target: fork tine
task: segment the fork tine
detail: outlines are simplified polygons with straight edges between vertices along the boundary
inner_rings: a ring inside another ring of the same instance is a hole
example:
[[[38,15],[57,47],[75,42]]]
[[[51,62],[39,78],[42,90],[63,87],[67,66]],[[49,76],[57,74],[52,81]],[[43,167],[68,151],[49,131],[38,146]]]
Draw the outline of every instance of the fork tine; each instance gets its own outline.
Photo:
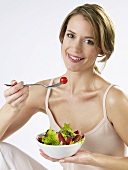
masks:
[[[48,88],[57,87],[61,85],[61,83],[57,83],[57,84],[50,85],[45,88]]]

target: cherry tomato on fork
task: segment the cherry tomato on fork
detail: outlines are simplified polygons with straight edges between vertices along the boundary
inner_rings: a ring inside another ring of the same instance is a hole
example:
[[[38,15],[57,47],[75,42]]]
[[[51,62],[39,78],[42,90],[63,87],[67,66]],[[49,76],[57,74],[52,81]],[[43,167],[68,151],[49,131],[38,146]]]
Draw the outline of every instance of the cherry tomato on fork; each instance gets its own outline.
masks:
[[[66,77],[61,77],[60,80],[61,85],[62,84],[66,84],[68,80]]]

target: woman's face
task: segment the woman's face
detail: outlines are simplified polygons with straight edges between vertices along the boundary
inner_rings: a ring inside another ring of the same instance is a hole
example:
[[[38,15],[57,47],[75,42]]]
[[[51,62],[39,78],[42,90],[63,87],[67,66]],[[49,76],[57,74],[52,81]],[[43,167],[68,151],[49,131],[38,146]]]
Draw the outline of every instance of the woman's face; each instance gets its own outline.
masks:
[[[62,54],[64,61],[65,65],[68,70],[76,72],[83,71],[91,69],[92,70],[96,59],[98,55],[99,51],[99,50],[95,43],[94,39],[93,30],[91,24],[81,15],[74,15],[69,21],[67,27],[64,37],[62,45]]]

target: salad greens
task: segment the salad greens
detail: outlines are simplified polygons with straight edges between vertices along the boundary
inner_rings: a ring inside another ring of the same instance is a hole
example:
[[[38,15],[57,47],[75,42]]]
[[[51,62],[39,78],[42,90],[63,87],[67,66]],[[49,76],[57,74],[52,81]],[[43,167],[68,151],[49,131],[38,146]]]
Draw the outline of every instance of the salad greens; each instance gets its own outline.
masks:
[[[58,134],[57,136],[56,132],[53,131],[51,127],[47,132],[46,135],[42,136],[42,141],[44,144],[51,145],[59,145],[60,143],[58,138]]]
[[[39,136],[37,140],[42,143],[44,144],[51,145],[68,145],[73,144],[77,142],[85,143],[83,142],[85,142],[84,135],[81,135],[77,129],[77,131],[73,131],[71,127],[70,128],[70,124],[66,124],[65,122],[64,127],[60,128],[60,131],[59,132],[55,132],[52,128],[48,129],[44,135],[40,136]]]
[[[74,137],[75,137],[76,133],[75,135],[74,131],[70,128],[70,124],[64,124],[64,127],[61,128],[59,132],[65,137],[63,138]]]

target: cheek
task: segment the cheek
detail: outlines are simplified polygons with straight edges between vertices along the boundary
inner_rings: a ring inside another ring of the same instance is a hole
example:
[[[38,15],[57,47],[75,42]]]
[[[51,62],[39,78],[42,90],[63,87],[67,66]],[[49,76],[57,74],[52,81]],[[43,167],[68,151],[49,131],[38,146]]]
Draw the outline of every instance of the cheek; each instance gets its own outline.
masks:
[[[88,50],[88,55],[89,55],[91,60],[96,60],[97,56],[98,56],[98,52],[96,48],[92,48]]]
[[[67,56],[65,44],[63,43],[61,46],[61,53],[63,60],[66,66],[67,64]]]
[[[85,52],[87,53],[85,54],[87,58],[89,64],[93,65],[95,62],[97,58],[97,52],[94,50],[90,50]]]
[[[64,37],[62,46],[63,46],[64,49],[66,49],[70,47],[71,45],[71,41],[66,37]]]
[[[61,48],[61,52],[63,58],[64,56],[64,45],[62,43]]]
[[[97,53],[93,52],[95,53],[91,53],[90,55],[90,59],[91,61],[95,61],[97,58]]]
[[[64,58],[65,53],[66,55],[66,51],[68,48],[67,44],[64,40],[61,46],[61,51]]]

